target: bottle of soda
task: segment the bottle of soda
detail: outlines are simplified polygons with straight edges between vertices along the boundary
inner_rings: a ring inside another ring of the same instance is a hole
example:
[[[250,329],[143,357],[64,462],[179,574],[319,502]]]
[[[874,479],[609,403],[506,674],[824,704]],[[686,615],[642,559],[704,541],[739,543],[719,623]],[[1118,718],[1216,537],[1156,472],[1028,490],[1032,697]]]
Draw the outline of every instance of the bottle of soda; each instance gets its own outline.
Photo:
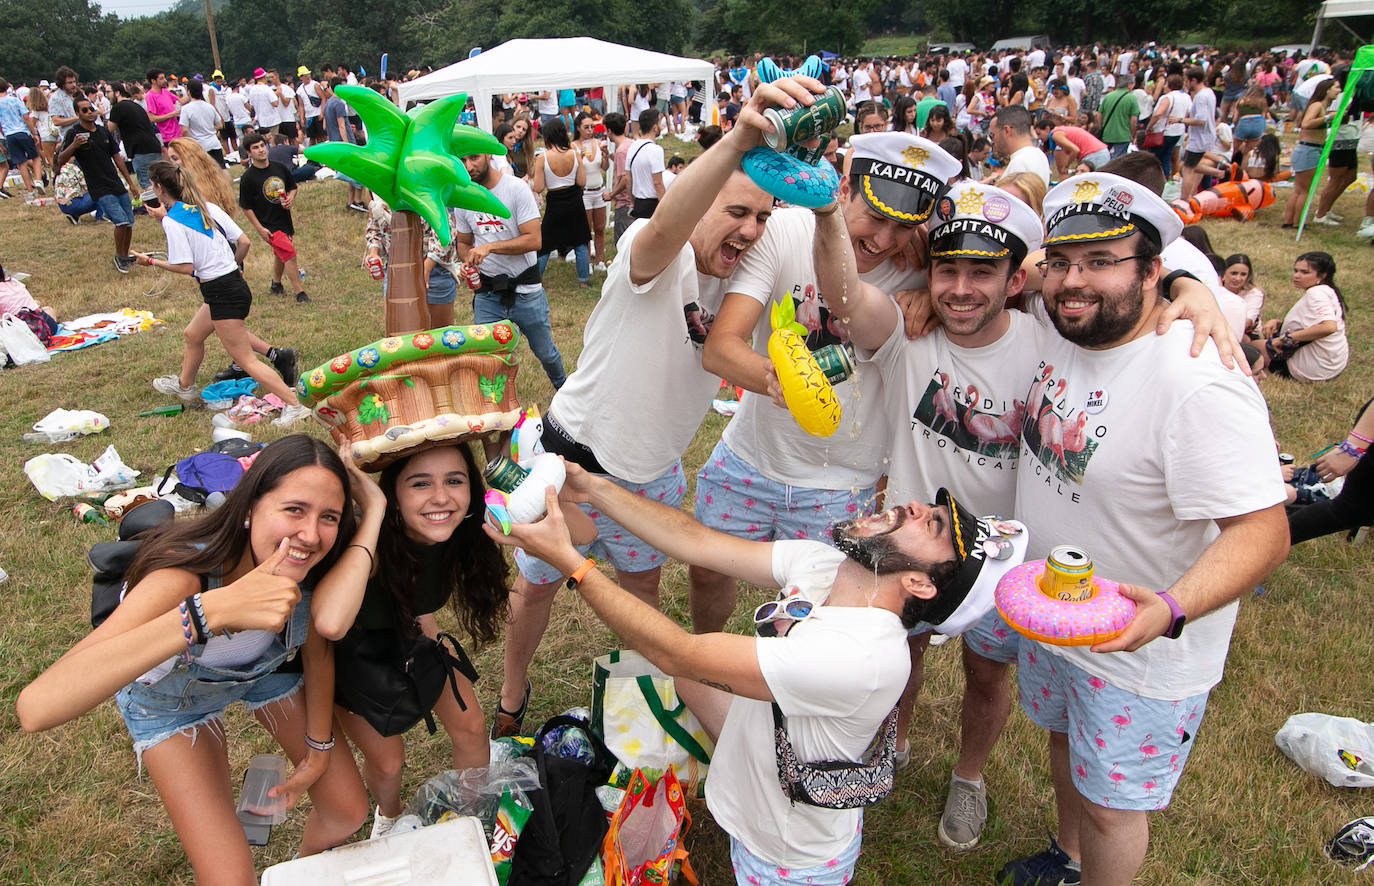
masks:
[[[92,523],[106,526],[110,523],[101,511],[89,504],[83,503],[79,503],[72,508],[73,515],[82,523]]]

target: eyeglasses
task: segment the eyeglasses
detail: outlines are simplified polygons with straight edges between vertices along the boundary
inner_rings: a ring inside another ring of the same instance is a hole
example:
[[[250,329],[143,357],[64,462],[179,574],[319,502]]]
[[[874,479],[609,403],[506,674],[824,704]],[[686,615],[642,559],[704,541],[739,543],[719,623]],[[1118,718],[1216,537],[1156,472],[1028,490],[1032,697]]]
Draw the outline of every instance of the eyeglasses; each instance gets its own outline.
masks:
[[[1120,263],[1134,260],[1140,257],[1134,254],[1118,258],[1095,257],[1076,262],[1061,259],[1043,260],[1036,263],[1036,267],[1044,277],[1048,278],[1065,276],[1071,267],[1076,267],[1081,274],[1104,274]]]

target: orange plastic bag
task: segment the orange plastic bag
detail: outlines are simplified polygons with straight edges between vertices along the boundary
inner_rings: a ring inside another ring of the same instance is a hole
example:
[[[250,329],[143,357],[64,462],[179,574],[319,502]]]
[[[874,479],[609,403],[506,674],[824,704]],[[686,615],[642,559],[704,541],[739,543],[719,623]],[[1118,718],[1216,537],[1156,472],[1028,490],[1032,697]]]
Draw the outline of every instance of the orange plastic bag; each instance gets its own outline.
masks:
[[[639,768],[633,772],[623,798],[613,817],[602,845],[602,858],[606,886],[634,886],[669,883],[679,869],[688,881],[695,886],[697,880],[682,843],[691,821],[681,786],[673,769],[670,765],[661,778],[652,783]]]

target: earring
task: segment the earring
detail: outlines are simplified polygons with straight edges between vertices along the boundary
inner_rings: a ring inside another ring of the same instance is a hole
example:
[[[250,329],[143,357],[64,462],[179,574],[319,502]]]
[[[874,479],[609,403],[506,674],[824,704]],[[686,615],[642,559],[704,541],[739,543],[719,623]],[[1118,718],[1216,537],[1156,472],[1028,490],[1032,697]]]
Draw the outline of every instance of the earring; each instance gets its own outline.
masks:
[[[243,524],[243,528],[245,529],[249,529],[250,527],[250,520],[246,518]]]

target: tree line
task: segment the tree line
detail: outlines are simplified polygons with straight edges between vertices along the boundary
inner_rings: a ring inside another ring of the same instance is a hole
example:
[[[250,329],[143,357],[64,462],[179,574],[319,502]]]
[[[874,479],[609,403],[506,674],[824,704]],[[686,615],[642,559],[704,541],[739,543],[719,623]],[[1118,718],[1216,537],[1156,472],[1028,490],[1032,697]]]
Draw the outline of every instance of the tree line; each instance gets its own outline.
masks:
[[[374,5],[338,0],[214,0],[214,19],[224,73],[232,79],[260,66],[293,72],[299,64],[346,63],[375,74],[381,53],[388,53],[391,72],[427,65],[440,66],[466,57],[472,47],[490,47],[515,37],[588,36],[670,53],[799,53],[822,50],[855,54],[869,35],[887,32],[927,33],[986,46],[1002,36],[1047,32],[1057,43],[1165,41],[1182,37],[1233,46],[1259,40],[1298,39],[1311,33],[1314,5],[1306,0],[1232,0],[1223,4],[1197,4],[1176,0],[936,0],[687,0],[399,0]],[[213,63],[202,0],[186,0],[158,15],[126,19],[104,12],[92,0],[0,0],[0,75],[17,82],[51,79],[58,64],[73,66],[83,80],[141,77],[152,65],[185,76],[211,73]]]

